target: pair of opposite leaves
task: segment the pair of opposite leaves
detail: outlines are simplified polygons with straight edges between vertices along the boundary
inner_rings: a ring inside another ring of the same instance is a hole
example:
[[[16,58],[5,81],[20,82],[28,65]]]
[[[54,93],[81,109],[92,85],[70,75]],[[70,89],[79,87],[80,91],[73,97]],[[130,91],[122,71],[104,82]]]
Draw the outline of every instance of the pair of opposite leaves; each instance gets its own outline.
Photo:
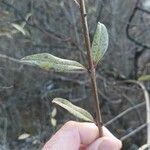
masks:
[[[36,54],[28,56],[25,57],[21,59],[21,62],[26,64],[35,65],[43,69],[48,70],[48,71],[52,69],[56,72],[60,72],[69,73],[76,72],[80,71],[83,72],[87,70],[83,65],[76,61],[59,58],[48,53],[39,53],[41,54]],[[108,47],[108,33],[106,27],[102,23],[98,22],[95,34],[93,39],[92,46],[91,51],[92,49],[92,60],[93,60],[95,67],[104,55]],[[67,100],[65,99],[59,98],[55,98],[52,102],[62,107],[67,110],[72,114],[77,117],[85,121],[95,122],[94,121],[94,120],[90,113],[85,110],[74,105]]]

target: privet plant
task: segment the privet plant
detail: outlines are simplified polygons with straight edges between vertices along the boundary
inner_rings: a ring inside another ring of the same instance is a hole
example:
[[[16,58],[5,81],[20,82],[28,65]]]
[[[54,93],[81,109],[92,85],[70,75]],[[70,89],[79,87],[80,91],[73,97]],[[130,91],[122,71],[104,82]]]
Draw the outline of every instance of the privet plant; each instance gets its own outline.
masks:
[[[55,72],[72,73],[86,72],[88,73],[91,80],[91,85],[93,96],[93,104],[95,108],[96,112],[96,119],[94,120],[91,114],[85,110],[72,104],[71,102],[65,99],[61,98],[54,98],[52,102],[62,107],[68,111],[75,116],[85,121],[93,122],[98,126],[100,134],[101,137],[102,135],[102,122],[100,108],[97,90],[96,78],[96,74],[95,70],[98,64],[101,60],[105,53],[108,47],[108,33],[106,27],[102,23],[98,22],[96,30],[93,39],[92,45],[90,44],[90,40],[87,22],[87,16],[85,6],[85,1],[83,0],[79,0],[79,4],[76,0],[75,2],[79,5],[81,16],[81,20],[83,28],[83,33],[86,51],[87,51],[87,55],[88,67],[86,67],[80,63],[76,61],[72,60],[68,60],[56,57],[51,54],[47,53],[34,54],[34,55],[27,56],[21,59],[21,62],[26,64],[35,65],[39,67],[48,71],[50,70],[54,70]]]

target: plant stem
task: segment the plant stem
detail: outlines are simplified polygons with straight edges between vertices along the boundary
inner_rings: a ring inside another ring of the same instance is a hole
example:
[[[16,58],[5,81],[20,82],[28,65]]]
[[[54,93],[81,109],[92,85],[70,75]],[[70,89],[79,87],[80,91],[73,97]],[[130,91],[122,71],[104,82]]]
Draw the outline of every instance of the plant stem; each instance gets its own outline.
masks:
[[[85,0],[80,0],[80,10],[82,23],[83,27],[84,35],[85,44],[87,52],[87,56],[89,68],[89,73],[91,80],[91,84],[93,92],[94,101],[94,105],[96,110],[96,123],[99,129],[99,133],[101,137],[103,135],[102,126],[102,120],[101,116],[99,100],[98,95],[97,84],[96,79],[96,75],[95,68],[93,63],[91,47],[89,33],[87,21],[87,17],[85,5]]]

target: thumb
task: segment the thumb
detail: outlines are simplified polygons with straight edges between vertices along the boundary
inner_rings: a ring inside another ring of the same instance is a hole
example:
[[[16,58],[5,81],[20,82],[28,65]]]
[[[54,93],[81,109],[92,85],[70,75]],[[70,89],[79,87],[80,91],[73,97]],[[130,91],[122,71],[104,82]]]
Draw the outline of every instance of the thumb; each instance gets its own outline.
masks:
[[[95,141],[87,147],[87,150],[120,150],[122,146],[121,142],[116,138],[108,137],[104,137],[100,138]]]
[[[87,147],[87,150],[120,150],[122,146],[122,144],[120,140],[115,137],[112,133],[110,133],[108,129],[103,126],[103,137],[99,138],[92,143]]]

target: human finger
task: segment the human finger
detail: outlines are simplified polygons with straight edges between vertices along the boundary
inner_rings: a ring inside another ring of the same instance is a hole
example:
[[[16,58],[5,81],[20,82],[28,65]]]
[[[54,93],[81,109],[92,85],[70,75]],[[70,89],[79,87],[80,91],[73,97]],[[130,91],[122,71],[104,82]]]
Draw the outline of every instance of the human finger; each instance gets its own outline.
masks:
[[[111,133],[109,131],[107,128],[103,127],[103,137],[99,138],[87,147],[86,150],[120,150],[122,146],[122,144],[120,140],[118,139]]]
[[[81,123],[73,121],[69,121],[58,131],[56,133],[45,145],[42,150],[64,150],[69,149],[74,150],[78,150],[81,144],[86,145],[90,144],[91,143],[97,139],[99,135],[99,132],[97,126],[93,123]]]

